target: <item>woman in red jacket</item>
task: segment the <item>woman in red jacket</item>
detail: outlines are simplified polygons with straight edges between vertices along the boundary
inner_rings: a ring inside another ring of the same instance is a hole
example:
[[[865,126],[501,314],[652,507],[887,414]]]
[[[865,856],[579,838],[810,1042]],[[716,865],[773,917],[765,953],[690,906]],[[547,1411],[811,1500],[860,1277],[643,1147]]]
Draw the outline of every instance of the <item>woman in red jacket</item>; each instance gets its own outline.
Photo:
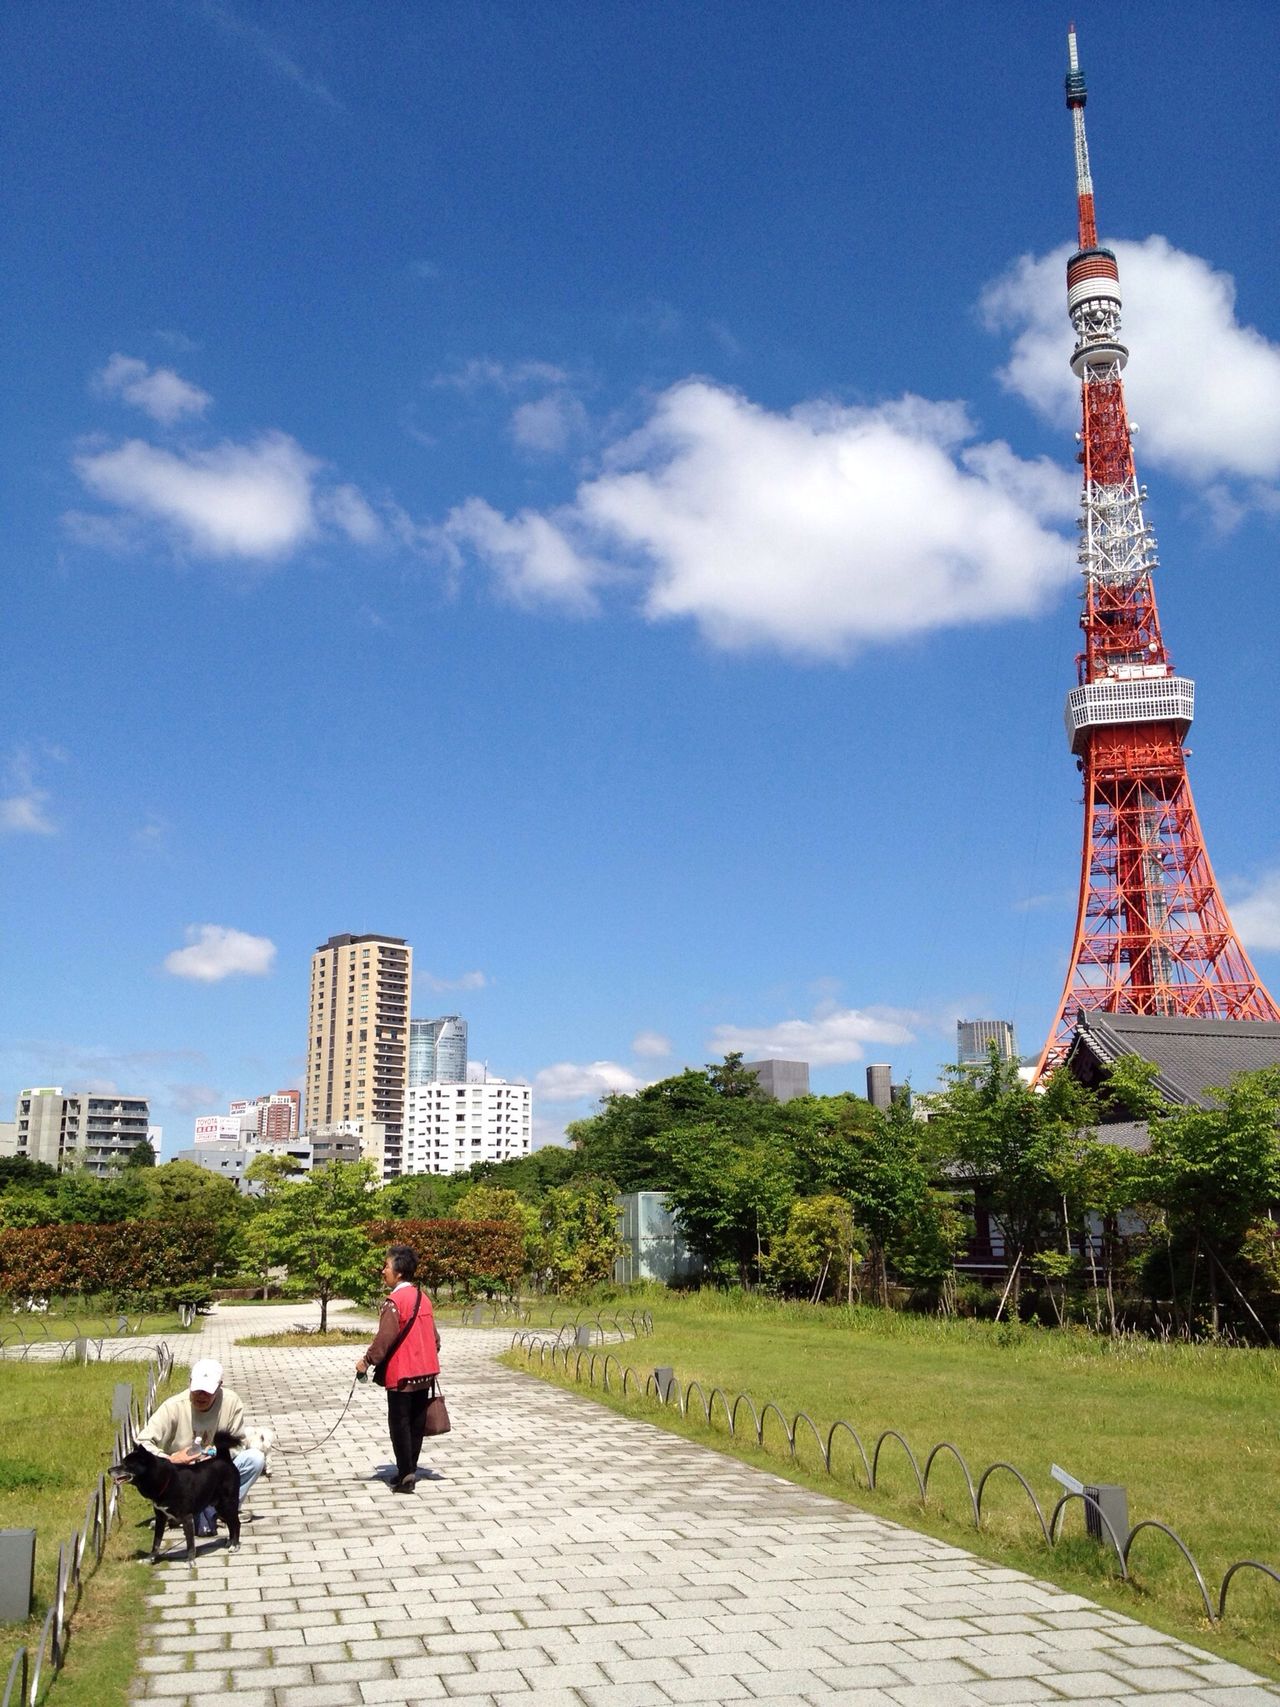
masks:
[[[435,1327],[431,1303],[424,1292],[412,1283],[418,1261],[412,1248],[399,1244],[390,1246],[381,1274],[390,1291],[382,1306],[377,1335],[356,1366],[358,1375],[386,1362],[382,1374],[387,1393],[389,1433],[398,1473],[390,1485],[396,1493],[413,1493],[424,1432],[427,1407],[435,1382],[424,1379],[439,1374],[439,1334]]]

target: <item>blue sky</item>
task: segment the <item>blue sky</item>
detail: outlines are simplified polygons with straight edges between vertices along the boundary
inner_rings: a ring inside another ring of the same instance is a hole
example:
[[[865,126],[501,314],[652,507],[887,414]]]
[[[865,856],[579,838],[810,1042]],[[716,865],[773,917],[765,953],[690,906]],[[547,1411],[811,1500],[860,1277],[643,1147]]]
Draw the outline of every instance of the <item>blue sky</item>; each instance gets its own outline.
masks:
[[[298,1081],[310,951],[333,931],[389,931],[415,945],[415,1013],[464,1012],[475,1058],[535,1082],[544,1140],[608,1088],[627,1088],[732,1048],[810,1057],[815,1089],[861,1088],[867,1059],[932,1086],[961,1014],[1012,1017],[1029,1052],[1051,1022],[1070,941],[1079,854],[1079,791],[1060,720],[1076,647],[1074,399],[1061,263],[1075,233],[1071,130],[1062,97],[1067,15],[1045,5],[653,4],[106,3],[7,8],[0,30],[12,156],[2,215],[10,278],[4,454],[8,687],[0,792],[4,894],[1,1103],[31,1082],[148,1092],[172,1154],[198,1111]],[[1275,10],[1075,0],[1101,229],[1120,254],[1137,452],[1162,553],[1158,593],[1174,662],[1200,683],[1192,778],[1216,868],[1265,977],[1280,985],[1275,563],[1280,522],[1280,325],[1276,265]]]

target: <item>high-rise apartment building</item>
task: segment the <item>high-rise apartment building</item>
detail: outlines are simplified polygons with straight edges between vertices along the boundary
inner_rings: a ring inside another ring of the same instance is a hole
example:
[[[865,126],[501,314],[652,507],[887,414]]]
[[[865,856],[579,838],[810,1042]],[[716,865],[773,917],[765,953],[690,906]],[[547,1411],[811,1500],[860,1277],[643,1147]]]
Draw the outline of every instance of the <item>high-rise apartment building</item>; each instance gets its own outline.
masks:
[[[135,1146],[147,1140],[149,1129],[149,1099],[117,1095],[64,1094],[60,1086],[23,1089],[17,1099],[13,1129],[13,1147],[8,1153],[53,1166],[82,1165],[88,1173],[107,1176],[122,1164]]]
[[[332,937],[315,951],[312,960],[304,1115],[307,1131],[354,1119],[379,1124],[385,1132],[383,1178],[393,1178],[401,1172],[401,1150],[407,1070],[412,949],[402,938],[345,934]]]
[[[978,1019],[957,1021],[957,1063],[961,1066],[980,1066],[986,1063],[990,1045],[995,1043],[1001,1060],[1015,1060],[1017,1054],[1014,1028],[1011,1022],[995,1019]]]
[[[404,1173],[462,1173],[479,1162],[501,1162],[529,1154],[532,1146],[532,1094],[529,1084],[490,1078],[478,1083],[438,1082],[409,1086],[405,1094]]]
[[[435,1082],[448,1083],[466,1083],[468,1068],[468,1030],[466,1021],[455,1014],[435,1018],[410,1021],[408,1083],[412,1086]]]

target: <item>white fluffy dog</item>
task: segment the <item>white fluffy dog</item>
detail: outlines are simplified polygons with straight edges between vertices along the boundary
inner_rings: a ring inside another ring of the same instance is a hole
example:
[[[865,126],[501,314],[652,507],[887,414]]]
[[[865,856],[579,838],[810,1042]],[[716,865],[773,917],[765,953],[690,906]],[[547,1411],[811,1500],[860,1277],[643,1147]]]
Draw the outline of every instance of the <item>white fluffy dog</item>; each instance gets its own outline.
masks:
[[[270,1454],[276,1440],[275,1431],[268,1427],[250,1427],[245,1429],[242,1442],[244,1448],[259,1452],[263,1455],[265,1462],[263,1474],[269,1479],[271,1474]]]

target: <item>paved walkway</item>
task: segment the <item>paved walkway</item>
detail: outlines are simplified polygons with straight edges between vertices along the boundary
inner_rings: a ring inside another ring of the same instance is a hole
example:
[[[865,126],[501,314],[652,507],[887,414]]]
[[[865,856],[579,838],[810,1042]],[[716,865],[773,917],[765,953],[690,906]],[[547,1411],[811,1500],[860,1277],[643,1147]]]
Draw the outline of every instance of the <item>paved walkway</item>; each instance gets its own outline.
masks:
[[[163,1564],[134,1699],[210,1707],[357,1707],[459,1698],[477,1707],[669,1707],[763,1702],[769,1707],[967,1707],[1072,1700],[1100,1705],[1139,1699],[1145,1707],[1274,1707],[1280,1691],[1249,1673],[1084,1600],[493,1364],[507,1334],[447,1329],[445,1379],[455,1429],[433,1456],[441,1479],[421,1482],[414,1497],[395,1496],[376,1473],[390,1469],[383,1396],[360,1386],[344,1424],[325,1447],[306,1449],[338,1419],[356,1350],[236,1348],[235,1337],[302,1319],[306,1310],[222,1308],[201,1333],[199,1353],[221,1356],[253,1422],[271,1423],[289,1451],[275,1454],[272,1481],[257,1484],[240,1554],[206,1542],[195,1580],[180,1561]]]

